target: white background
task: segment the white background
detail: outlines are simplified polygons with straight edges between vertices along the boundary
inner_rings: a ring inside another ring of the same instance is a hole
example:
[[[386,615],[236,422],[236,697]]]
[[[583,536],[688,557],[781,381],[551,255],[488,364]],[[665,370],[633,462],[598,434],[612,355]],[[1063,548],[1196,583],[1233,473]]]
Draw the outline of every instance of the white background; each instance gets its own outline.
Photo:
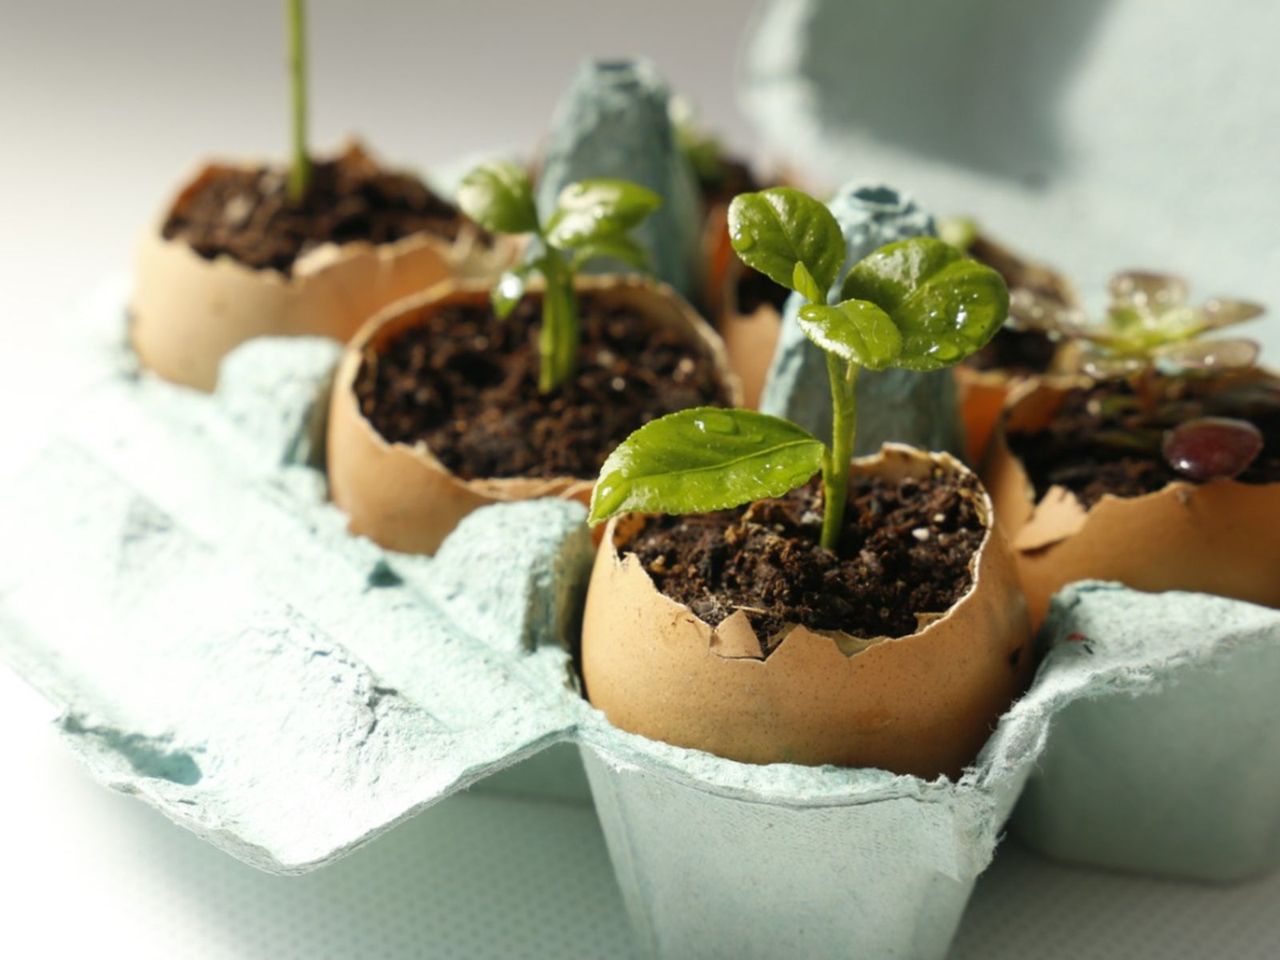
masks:
[[[261,875],[200,843],[130,798],[109,794],[86,777],[46,726],[52,710],[0,665],[0,958],[132,955],[136,957],[607,957],[630,955],[621,905],[590,807],[479,794],[450,800],[332,869],[294,881]],[[39,436],[40,409],[25,401],[57,370],[57,339],[75,335],[73,303],[102,275],[125,269],[130,241],[199,156],[279,155],[287,140],[279,4],[233,0],[216,3],[139,0],[118,3],[0,0],[0,351],[0,467],[8,447]],[[750,150],[754,140],[733,103],[734,50],[751,5],[729,1],[396,3],[322,0],[313,4],[314,143],[326,148],[356,129],[391,163],[426,167],[470,149],[535,142],[568,75],[582,56],[648,53],[733,144]],[[982,881],[956,948],[956,957],[1272,958],[1280,954],[1280,878],[1226,890],[1152,882],[1048,866],[1011,847]]]

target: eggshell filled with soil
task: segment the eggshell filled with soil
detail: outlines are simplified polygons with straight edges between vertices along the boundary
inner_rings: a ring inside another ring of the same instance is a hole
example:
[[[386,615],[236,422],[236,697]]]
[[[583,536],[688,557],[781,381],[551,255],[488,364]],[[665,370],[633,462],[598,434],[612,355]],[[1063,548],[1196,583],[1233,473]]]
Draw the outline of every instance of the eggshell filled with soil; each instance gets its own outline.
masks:
[[[1181,590],[1215,594],[1274,607],[1280,605],[1280,483],[1255,484],[1220,478],[1203,484],[1175,480],[1156,492],[1128,498],[1107,493],[1087,509],[1072,491],[1053,485],[1038,499],[1023,462],[1010,451],[1009,433],[1044,430],[1067,397],[1068,387],[1062,384],[1030,384],[1011,399],[987,456],[982,475],[992,497],[999,522],[1012,547],[1034,627],[1044,619],[1052,595],[1067,584],[1084,579],[1113,580],[1142,591]]]
[[[209,184],[234,172],[260,171],[262,164],[229,165],[214,162],[201,167],[143,236],[136,251],[134,286],[129,303],[131,342],[143,365],[165,379],[207,391],[215,387],[220,360],[237,345],[257,336],[323,335],[345,343],[370,316],[389,303],[446,279],[489,278],[514,260],[518,246],[508,238],[488,239],[464,219],[454,240],[422,230],[383,244],[365,241],[325,242],[294,259],[289,271],[252,267],[223,252],[210,258],[200,255],[183,236],[164,237],[165,224]],[[355,146],[341,156],[372,164]]]
[[[375,357],[400,333],[425,322],[438,310],[460,305],[488,308],[490,293],[488,285],[445,283],[392,305],[370,321],[350,343],[339,366],[331,398],[327,453],[331,498],[347,514],[349,529],[388,548],[413,553],[433,553],[463,517],[479,507],[499,502],[551,497],[589,501],[595,477],[507,477],[464,479],[448,469],[424,443],[388,442],[360,409],[355,380],[366,357]],[[637,277],[579,277],[574,284],[580,300],[635,311],[659,326],[677,331],[681,339],[709,361],[730,403],[739,403],[740,387],[725,358],[723,345],[713,330],[669,286]]]
[[[970,588],[946,611],[918,611],[919,628],[907,636],[861,638],[792,624],[768,657],[747,616],[739,609],[713,629],[687,606],[661,593],[635,555],[626,552],[627,522],[610,521],[599,551],[587,597],[582,642],[582,666],[588,698],[616,727],[660,741],[750,763],[782,762],[876,768],[928,778],[955,776],[974,759],[997,720],[1026,685],[1032,666],[1028,620],[1009,550],[996,529],[990,500],[975,487],[984,534],[970,562]],[[928,478],[934,470],[969,472],[948,454],[928,454],[900,445],[885,445],[878,454],[853,461],[851,477],[877,475],[893,481]]]

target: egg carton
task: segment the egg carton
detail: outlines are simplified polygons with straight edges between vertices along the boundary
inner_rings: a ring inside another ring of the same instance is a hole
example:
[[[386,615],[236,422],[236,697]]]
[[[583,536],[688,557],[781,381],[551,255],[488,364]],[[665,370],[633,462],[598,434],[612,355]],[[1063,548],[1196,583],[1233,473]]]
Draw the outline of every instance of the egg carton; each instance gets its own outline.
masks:
[[[823,955],[835,943],[858,943],[863,956],[940,958],[1020,796],[1013,828],[1032,845],[1061,858],[1221,880],[1272,868],[1280,858],[1280,708],[1271,694],[1280,671],[1280,612],[1190,593],[1146,596],[1112,585],[1078,584],[1059,596],[1043,637],[1049,650],[1029,692],[1004,715],[980,756],[958,781],[927,781],[871,769],[741,764],[618,731],[580,696],[572,649],[593,550],[580,505],[552,500],[494,505],[469,516],[432,559],[392,553],[346,533],[342,515],[325,498],[322,422],[338,346],[318,339],[258,340],[228,357],[216,395],[201,395],[138,373],[121,339],[119,290],[95,306],[66,413],[1,489],[0,652],[60,708],[59,732],[100,782],[139,799],[244,862],[277,874],[300,874],[331,862],[451,794],[562,743],[579,748],[621,889],[642,943],[656,957]]]

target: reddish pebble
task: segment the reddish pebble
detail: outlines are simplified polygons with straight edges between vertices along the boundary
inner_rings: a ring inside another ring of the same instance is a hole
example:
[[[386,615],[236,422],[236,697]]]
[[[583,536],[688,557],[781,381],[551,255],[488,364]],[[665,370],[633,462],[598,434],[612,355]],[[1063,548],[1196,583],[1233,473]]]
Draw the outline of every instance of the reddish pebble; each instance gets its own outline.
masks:
[[[1217,417],[1203,417],[1187,421],[1166,433],[1163,442],[1163,455],[1167,463],[1178,473],[1196,482],[1203,482],[1217,478],[1229,478],[1237,476],[1253,462],[1262,450],[1263,440],[1261,432],[1250,422],[1238,419]]]

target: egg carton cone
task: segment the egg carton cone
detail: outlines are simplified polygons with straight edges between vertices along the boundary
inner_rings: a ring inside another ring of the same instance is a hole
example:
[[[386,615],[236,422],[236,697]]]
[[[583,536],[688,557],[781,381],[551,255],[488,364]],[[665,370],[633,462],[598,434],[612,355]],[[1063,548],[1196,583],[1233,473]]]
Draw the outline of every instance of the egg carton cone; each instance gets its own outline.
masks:
[[[628,180],[650,189],[663,198],[662,206],[633,231],[633,235],[649,253],[653,274],[692,300],[700,295],[703,281],[699,268],[702,216],[692,170],[679,149],[669,111],[670,89],[649,60],[588,61],[579,68],[555,111],[539,177],[537,198],[540,215],[549,216],[561,191],[570,184],[588,178],[608,177]],[[616,262],[602,262],[586,269],[605,273],[627,268]]]
[[[1236,600],[1193,593],[1142,594],[1113,584],[1089,582],[1069,586],[1055,597],[1041,636],[1050,646],[1041,670],[1070,701],[1055,712],[1046,748],[1031,776],[1012,823],[1021,842],[1049,856],[1073,862],[1166,877],[1225,882],[1257,876],[1280,867],[1280,665],[1280,611]]]
[[[955,379],[950,369],[926,373],[897,369],[862,372],[857,384],[858,426],[854,455],[874,454],[884,442],[901,442],[930,451],[963,452],[959,422]],[[795,292],[785,302],[780,336],[762,393],[761,411],[790,419],[821,438],[832,435],[832,414],[825,355],[800,329],[797,314],[806,301]],[[842,279],[851,266],[885,244],[917,236],[935,234],[933,217],[902,191],[885,184],[853,181],[842,186],[827,203],[846,239],[846,259],[831,295],[837,297]]]

